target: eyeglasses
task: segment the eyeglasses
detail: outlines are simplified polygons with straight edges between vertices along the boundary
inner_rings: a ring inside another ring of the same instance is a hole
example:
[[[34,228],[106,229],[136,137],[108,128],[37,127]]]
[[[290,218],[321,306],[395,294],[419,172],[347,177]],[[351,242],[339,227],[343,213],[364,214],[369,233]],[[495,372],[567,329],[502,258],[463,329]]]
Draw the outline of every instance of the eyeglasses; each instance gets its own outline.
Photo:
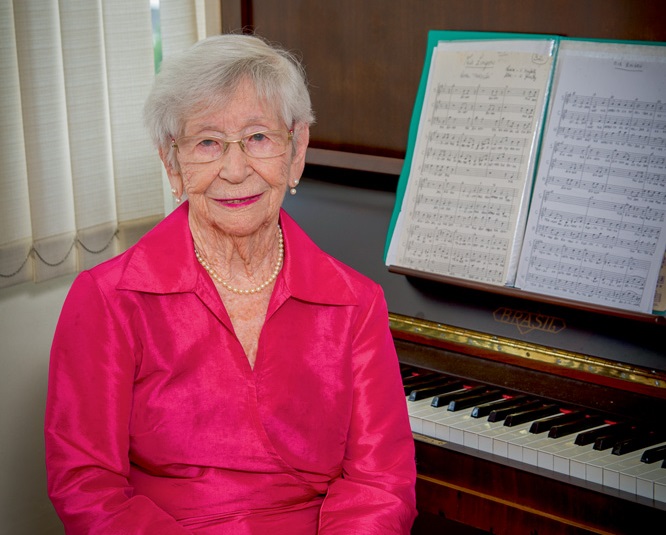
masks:
[[[231,143],[238,143],[242,151],[248,156],[259,159],[276,157],[285,153],[293,137],[293,131],[278,130],[262,131],[249,134],[237,140],[225,140],[216,136],[190,136],[172,140],[172,147],[177,149],[183,163],[209,163],[220,159],[228,150]]]

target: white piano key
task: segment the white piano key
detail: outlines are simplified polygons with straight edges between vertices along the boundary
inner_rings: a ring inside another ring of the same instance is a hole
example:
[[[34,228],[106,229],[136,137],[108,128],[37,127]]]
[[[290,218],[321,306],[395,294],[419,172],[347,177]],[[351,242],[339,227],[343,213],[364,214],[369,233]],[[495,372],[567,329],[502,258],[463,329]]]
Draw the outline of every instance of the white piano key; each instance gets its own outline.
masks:
[[[426,435],[429,434],[423,431],[424,422],[435,416],[438,413],[436,408],[431,407],[430,403],[431,399],[423,399],[425,400],[411,401],[407,401],[408,412],[412,431],[418,433]]]
[[[541,441],[542,437],[528,432],[532,424],[525,424],[526,428],[521,430],[520,433],[511,437],[509,444],[509,454],[510,458],[519,461],[535,466],[537,465],[536,451],[533,456],[530,450],[525,448],[531,443]]]
[[[546,437],[542,442],[535,442],[525,445],[526,450],[536,450],[537,460],[537,466],[560,473],[572,476],[570,459],[578,455],[584,451],[592,451],[592,444],[586,447],[575,445],[575,434],[566,436],[555,438]],[[527,455],[535,456],[532,451],[528,451]]]
[[[492,434],[493,438],[493,453],[500,455],[509,459],[523,460],[513,457],[512,446],[522,437],[529,437],[529,428],[531,424],[526,423],[510,427],[502,425],[502,427]]]
[[[424,409],[430,409],[435,410],[437,409],[431,406],[431,398],[428,398],[415,401],[406,401],[409,413],[415,413],[420,411]]]
[[[666,487],[666,470],[659,467],[660,465],[653,470],[645,473],[636,478],[636,495],[657,501],[666,502],[666,495],[664,495],[664,490]]]
[[[462,439],[459,435],[458,431],[454,425],[461,419],[461,415],[454,412],[443,409],[444,414],[435,419],[435,436],[439,439],[456,443],[462,444]]]
[[[509,445],[510,458],[535,466],[543,466],[548,469],[552,470],[553,463],[551,454],[540,455],[540,450],[554,444],[565,444],[569,439],[569,437],[549,438],[546,433],[530,433],[531,423],[528,423],[526,429],[512,439]]]
[[[478,433],[467,431],[463,431],[463,445],[478,450]]]
[[[446,409],[446,407],[431,407],[430,405],[429,409],[423,409],[416,414],[424,419],[422,426],[425,435],[445,441],[450,441],[450,430],[449,423],[459,419],[460,415]]]
[[[620,489],[633,494],[637,494],[638,481],[641,480],[652,483],[661,476],[665,475],[661,470],[659,466],[647,465],[644,463],[640,463],[642,465],[620,470]]]
[[[477,440],[478,446],[480,451],[487,453],[492,453],[493,449],[493,441],[491,437],[485,436],[484,434],[480,434],[477,436]]]
[[[592,444],[581,446],[574,444],[576,434],[558,438],[549,438],[546,433],[535,434],[529,432],[532,422],[510,427],[504,425],[504,421],[490,423],[486,418],[471,418],[471,408],[460,411],[448,411],[447,407],[432,407],[432,398],[416,401],[407,401],[410,421],[414,432],[444,441],[462,445],[472,449],[528,464],[539,468],[601,485],[611,489],[666,503],[666,469],[662,469],[660,462],[648,465],[639,461],[643,450],[620,456],[612,455],[612,449],[602,451],[594,450]]]
[[[479,427],[479,420],[471,417],[471,410],[467,411],[459,411],[456,415],[455,411],[450,411],[456,416],[450,419],[450,441],[454,443],[464,445],[466,437],[468,442],[473,441],[473,436],[478,436],[474,429]]]
[[[553,454],[553,468],[556,472],[585,480],[585,465],[576,462],[576,458],[583,453],[594,454],[593,444],[581,445],[574,444],[577,433],[573,433],[565,443],[554,443],[544,448],[544,451]]]
[[[494,438],[499,435],[506,433],[507,428],[503,424],[503,422],[488,422],[487,419],[484,421],[485,425],[478,430],[477,442],[480,450],[489,453],[494,453],[506,458],[506,454],[496,452],[497,449],[494,443]]]
[[[489,422],[486,416],[485,418],[476,418],[481,424],[474,430],[477,434],[476,441],[477,441],[479,450],[488,453],[494,453],[506,457],[506,453],[498,452],[498,448],[494,444],[494,438],[498,435],[506,433],[508,428],[503,425],[503,421],[497,422]]]
[[[653,486],[654,496],[654,500],[659,502],[666,503],[666,475],[663,475],[654,481]],[[641,482],[639,479],[637,491],[640,493],[641,489]],[[661,472],[666,472],[666,468],[660,468]]]
[[[488,422],[485,419],[484,421],[478,422],[477,425],[466,428],[464,432],[464,445],[470,447],[483,451],[480,442],[480,437],[491,428],[493,424]]]
[[[558,451],[553,453],[553,470],[558,473],[569,476],[577,477],[572,471],[571,458],[580,453],[581,453],[581,448],[591,448],[591,446],[579,446],[572,442],[568,442]],[[584,480],[584,475],[579,478]]]
[[[592,449],[588,449],[580,454],[575,456],[570,459],[570,470],[575,476],[590,482],[603,485],[603,465],[615,463],[618,457],[611,455],[611,449],[600,451]]]
[[[650,498],[652,498],[654,493],[653,490],[654,481],[661,476],[666,476],[661,470],[660,466],[648,465],[642,462],[640,466],[634,466],[620,470],[620,490],[634,494],[638,494],[638,490],[639,480],[649,487]]]
[[[608,471],[608,480],[613,482],[618,481],[619,489],[633,494],[637,494],[637,485],[638,478],[642,478],[651,481],[660,475],[660,463],[647,464],[640,461],[644,449],[626,454],[617,456],[618,462],[604,467],[604,479],[606,479]],[[652,473],[652,477],[646,475]]]
[[[537,453],[537,466],[553,471],[557,471],[555,468],[555,462],[556,456],[552,449],[554,448],[558,448],[560,452],[567,447],[572,445],[572,442],[564,437],[558,438],[550,438],[546,437],[543,442],[530,444],[527,449],[536,449]],[[568,475],[568,466],[563,471]],[[563,459],[560,456],[559,459]]]
[[[551,442],[544,446],[541,450],[546,454],[551,454],[553,458],[553,469],[555,472],[579,478],[584,480],[585,476],[584,469],[576,472],[572,465],[572,459],[585,452],[589,452],[593,450],[592,444],[582,446],[575,444],[575,439],[576,435],[572,434],[567,437],[561,437],[565,440],[551,439]]]
[[[603,474],[602,478],[604,486],[610,487],[616,489],[620,489],[620,474],[628,470],[633,468],[635,469],[641,465],[640,459],[641,455],[640,451],[627,454],[621,456],[613,455],[616,461],[613,463],[606,463],[603,467]]]
[[[575,455],[568,460],[569,464],[569,475],[577,478],[582,480],[586,480],[586,467],[585,463],[580,462],[576,460]]]

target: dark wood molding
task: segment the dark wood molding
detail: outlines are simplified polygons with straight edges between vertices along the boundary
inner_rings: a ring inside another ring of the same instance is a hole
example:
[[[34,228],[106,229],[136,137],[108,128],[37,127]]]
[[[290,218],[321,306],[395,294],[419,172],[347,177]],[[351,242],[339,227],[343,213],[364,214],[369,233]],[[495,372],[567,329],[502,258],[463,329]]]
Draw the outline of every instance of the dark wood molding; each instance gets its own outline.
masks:
[[[254,1],[250,0],[221,0],[223,32],[252,31],[302,56],[309,78],[317,121],[311,132],[311,148],[365,154],[396,159],[404,159],[413,107],[423,67],[428,30],[454,30],[557,34],[565,36],[604,39],[666,41],[666,3],[661,0],[524,0],[520,2],[509,0],[422,0],[417,3],[388,0],[339,0],[335,2],[311,0]],[[343,162],[349,161],[348,156],[341,156]]]

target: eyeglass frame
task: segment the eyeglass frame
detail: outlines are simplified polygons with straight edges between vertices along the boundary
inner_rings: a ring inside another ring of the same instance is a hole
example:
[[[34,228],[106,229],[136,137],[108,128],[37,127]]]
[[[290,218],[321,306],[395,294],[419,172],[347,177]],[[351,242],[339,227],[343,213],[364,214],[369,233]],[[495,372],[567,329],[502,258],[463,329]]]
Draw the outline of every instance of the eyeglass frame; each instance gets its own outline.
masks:
[[[183,136],[177,139],[171,138],[171,148],[178,150],[178,142],[184,139],[201,137],[203,139],[211,139],[223,143],[223,150],[219,157],[209,161],[203,162],[185,162],[193,164],[206,164],[218,161],[227,153],[231,144],[238,143],[241,150],[247,157],[258,159],[266,159],[273,158],[284,155],[287,151],[289,143],[294,139],[294,129],[287,130],[287,145],[282,153],[269,156],[255,156],[247,152],[244,140],[258,134],[281,133],[285,130],[279,129],[277,130],[263,130],[247,134],[236,140],[226,140],[218,136],[213,135],[209,136]]]

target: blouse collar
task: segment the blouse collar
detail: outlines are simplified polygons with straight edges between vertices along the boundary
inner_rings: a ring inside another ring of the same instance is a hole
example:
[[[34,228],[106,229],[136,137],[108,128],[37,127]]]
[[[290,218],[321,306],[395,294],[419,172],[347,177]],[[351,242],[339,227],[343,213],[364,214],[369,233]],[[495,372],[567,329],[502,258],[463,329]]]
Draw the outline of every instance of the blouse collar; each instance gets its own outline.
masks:
[[[196,292],[203,288],[209,289],[214,283],[196,260],[193,241],[188,222],[189,203],[185,202],[140,239],[138,243],[127,251],[127,261],[117,288],[157,294]],[[344,276],[344,272],[339,262],[321,250],[285,211],[280,211],[280,222],[284,236],[285,258],[281,274],[277,280],[275,292],[285,292],[290,296],[300,300],[325,304],[342,305],[355,303],[354,295]]]

